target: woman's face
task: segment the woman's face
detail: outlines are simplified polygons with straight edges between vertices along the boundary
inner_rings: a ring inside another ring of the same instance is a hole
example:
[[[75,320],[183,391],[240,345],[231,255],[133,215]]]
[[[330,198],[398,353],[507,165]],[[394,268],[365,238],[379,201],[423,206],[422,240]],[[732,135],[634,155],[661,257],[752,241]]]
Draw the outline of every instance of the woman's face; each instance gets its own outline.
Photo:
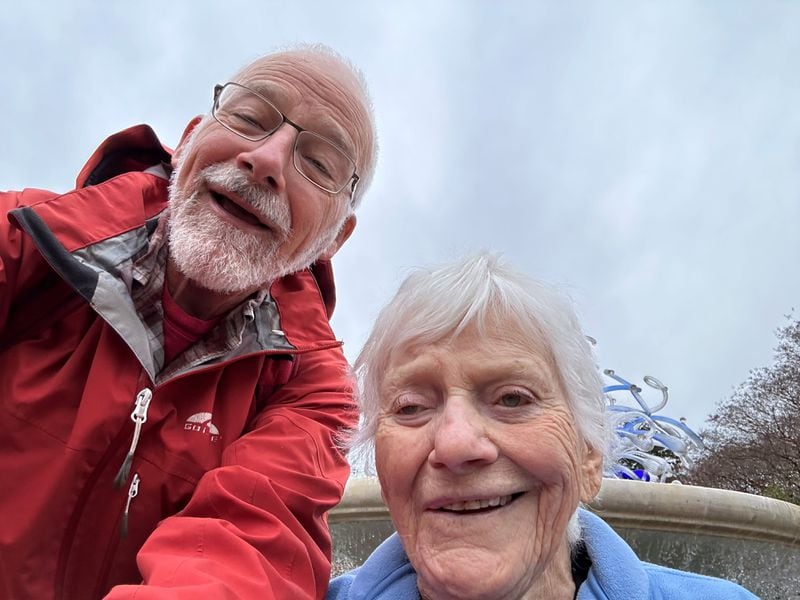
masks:
[[[453,341],[393,353],[381,389],[381,410],[376,438],[376,459],[383,495],[416,573],[421,592],[431,598],[519,598],[556,576],[569,577],[569,552],[564,531],[580,500],[589,501],[600,487],[602,456],[587,448],[579,436],[549,353],[509,327],[487,327],[488,331],[503,332],[493,337],[467,330]]]

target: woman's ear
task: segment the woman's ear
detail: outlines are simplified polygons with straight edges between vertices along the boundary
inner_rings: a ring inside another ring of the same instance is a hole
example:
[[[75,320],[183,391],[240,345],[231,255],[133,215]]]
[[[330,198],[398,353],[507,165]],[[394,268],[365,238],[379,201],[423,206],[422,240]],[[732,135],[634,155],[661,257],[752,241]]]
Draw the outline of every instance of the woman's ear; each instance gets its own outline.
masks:
[[[587,503],[591,502],[599,492],[602,480],[604,458],[602,453],[587,445],[585,445],[583,462],[581,466],[581,485],[580,489],[582,502]]]

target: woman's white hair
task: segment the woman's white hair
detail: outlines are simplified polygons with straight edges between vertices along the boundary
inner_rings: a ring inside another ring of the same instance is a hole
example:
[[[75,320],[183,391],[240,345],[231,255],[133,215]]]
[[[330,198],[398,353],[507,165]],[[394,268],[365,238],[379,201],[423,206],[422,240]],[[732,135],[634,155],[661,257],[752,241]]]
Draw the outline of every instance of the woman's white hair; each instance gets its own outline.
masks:
[[[380,386],[394,352],[455,338],[468,327],[475,327],[480,335],[490,336],[498,333],[487,329],[498,324],[519,330],[529,338],[532,348],[543,348],[549,352],[564,390],[579,433],[588,446],[601,453],[606,461],[610,460],[602,380],[597,368],[591,345],[582,331],[570,300],[563,292],[514,270],[503,264],[497,255],[482,252],[453,263],[430,269],[417,269],[405,279],[394,298],[381,311],[354,365],[360,391],[358,399],[361,416],[359,427],[350,433],[347,440],[351,459],[371,472],[374,468],[374,444],[381,404]],[[581,535],[576,511],[570,521],[564,535],[573,549]]]
[[[497,332],[486,329],[497,323],[519,330],[530,339],[532,349],[544,347],[549,353],[564,389],[579,433],[588,445],[606,456],[608,444],[605,423],[605,403],[602,391],[603,383],[597,368],[591,345],[582,331],[570,300],[563,292],[514,270],[502,263],[498,256],[483,251],[451,264],[413,271],[401,285],[396,295],[381,311],[366,342],[354,364],[360,390],[358,399],[362,421],[347,441],[352,458],[370,469],[374,462],[374,443],[381,403],[380,387],[393,352],[412,347],[421,347],[457,336],[468,327],[475,326],[480,334],[495,336]]]

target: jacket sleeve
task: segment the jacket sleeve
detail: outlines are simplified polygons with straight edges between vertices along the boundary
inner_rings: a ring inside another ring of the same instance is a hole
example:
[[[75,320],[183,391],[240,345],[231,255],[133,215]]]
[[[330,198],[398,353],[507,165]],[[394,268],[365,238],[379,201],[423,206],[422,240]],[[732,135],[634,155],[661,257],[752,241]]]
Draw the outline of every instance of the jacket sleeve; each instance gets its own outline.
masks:
[[[257,600],[323,598],[329,581],[331,545],[326,512],[340,501],[350,467],[334,441],[338,430],[354,425],[356,419],[349,368],[339,347],[299,355],[296,376],[274,393],[266,407],[256,417],[251,430],[224,450],[222,466],[203,475],[185,510],[162,521],[143,546],[136,558],[145,586],[117,586],[108,594],[107,599],[202,599],[233,598]]]
[[[0,192],[0,339],[5,329],[15,300],[29,292],[46,273],[48,269],[38,252],[33,252],[31,240],[19,229],[9,222],[8,212],[20,206],[43,200],[56,195],[52,193],[39,190],[27,190],[23,192]]]
[[[0,332],[5,328],[18,276],[19,262],[21,251],[21,232],[10,225],[6,214],[16,206],[16,198],[18,194],[14,192],[5,192],[0,194],[0,210],[2,214],[0,221]]]

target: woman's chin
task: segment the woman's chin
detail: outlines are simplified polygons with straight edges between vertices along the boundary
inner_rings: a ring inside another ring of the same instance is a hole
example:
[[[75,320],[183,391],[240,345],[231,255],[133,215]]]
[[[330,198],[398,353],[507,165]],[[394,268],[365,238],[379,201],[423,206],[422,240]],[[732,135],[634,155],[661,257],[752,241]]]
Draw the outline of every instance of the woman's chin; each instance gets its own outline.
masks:
[[[457,562],[448,560],[437,560],[434,564],[430,564],[417,571],[419,588],[428,600],[496,600],[507,596],[515,587],[520,585],[523,574],[508,573],[490,560],[479,561],[471,560]]]

